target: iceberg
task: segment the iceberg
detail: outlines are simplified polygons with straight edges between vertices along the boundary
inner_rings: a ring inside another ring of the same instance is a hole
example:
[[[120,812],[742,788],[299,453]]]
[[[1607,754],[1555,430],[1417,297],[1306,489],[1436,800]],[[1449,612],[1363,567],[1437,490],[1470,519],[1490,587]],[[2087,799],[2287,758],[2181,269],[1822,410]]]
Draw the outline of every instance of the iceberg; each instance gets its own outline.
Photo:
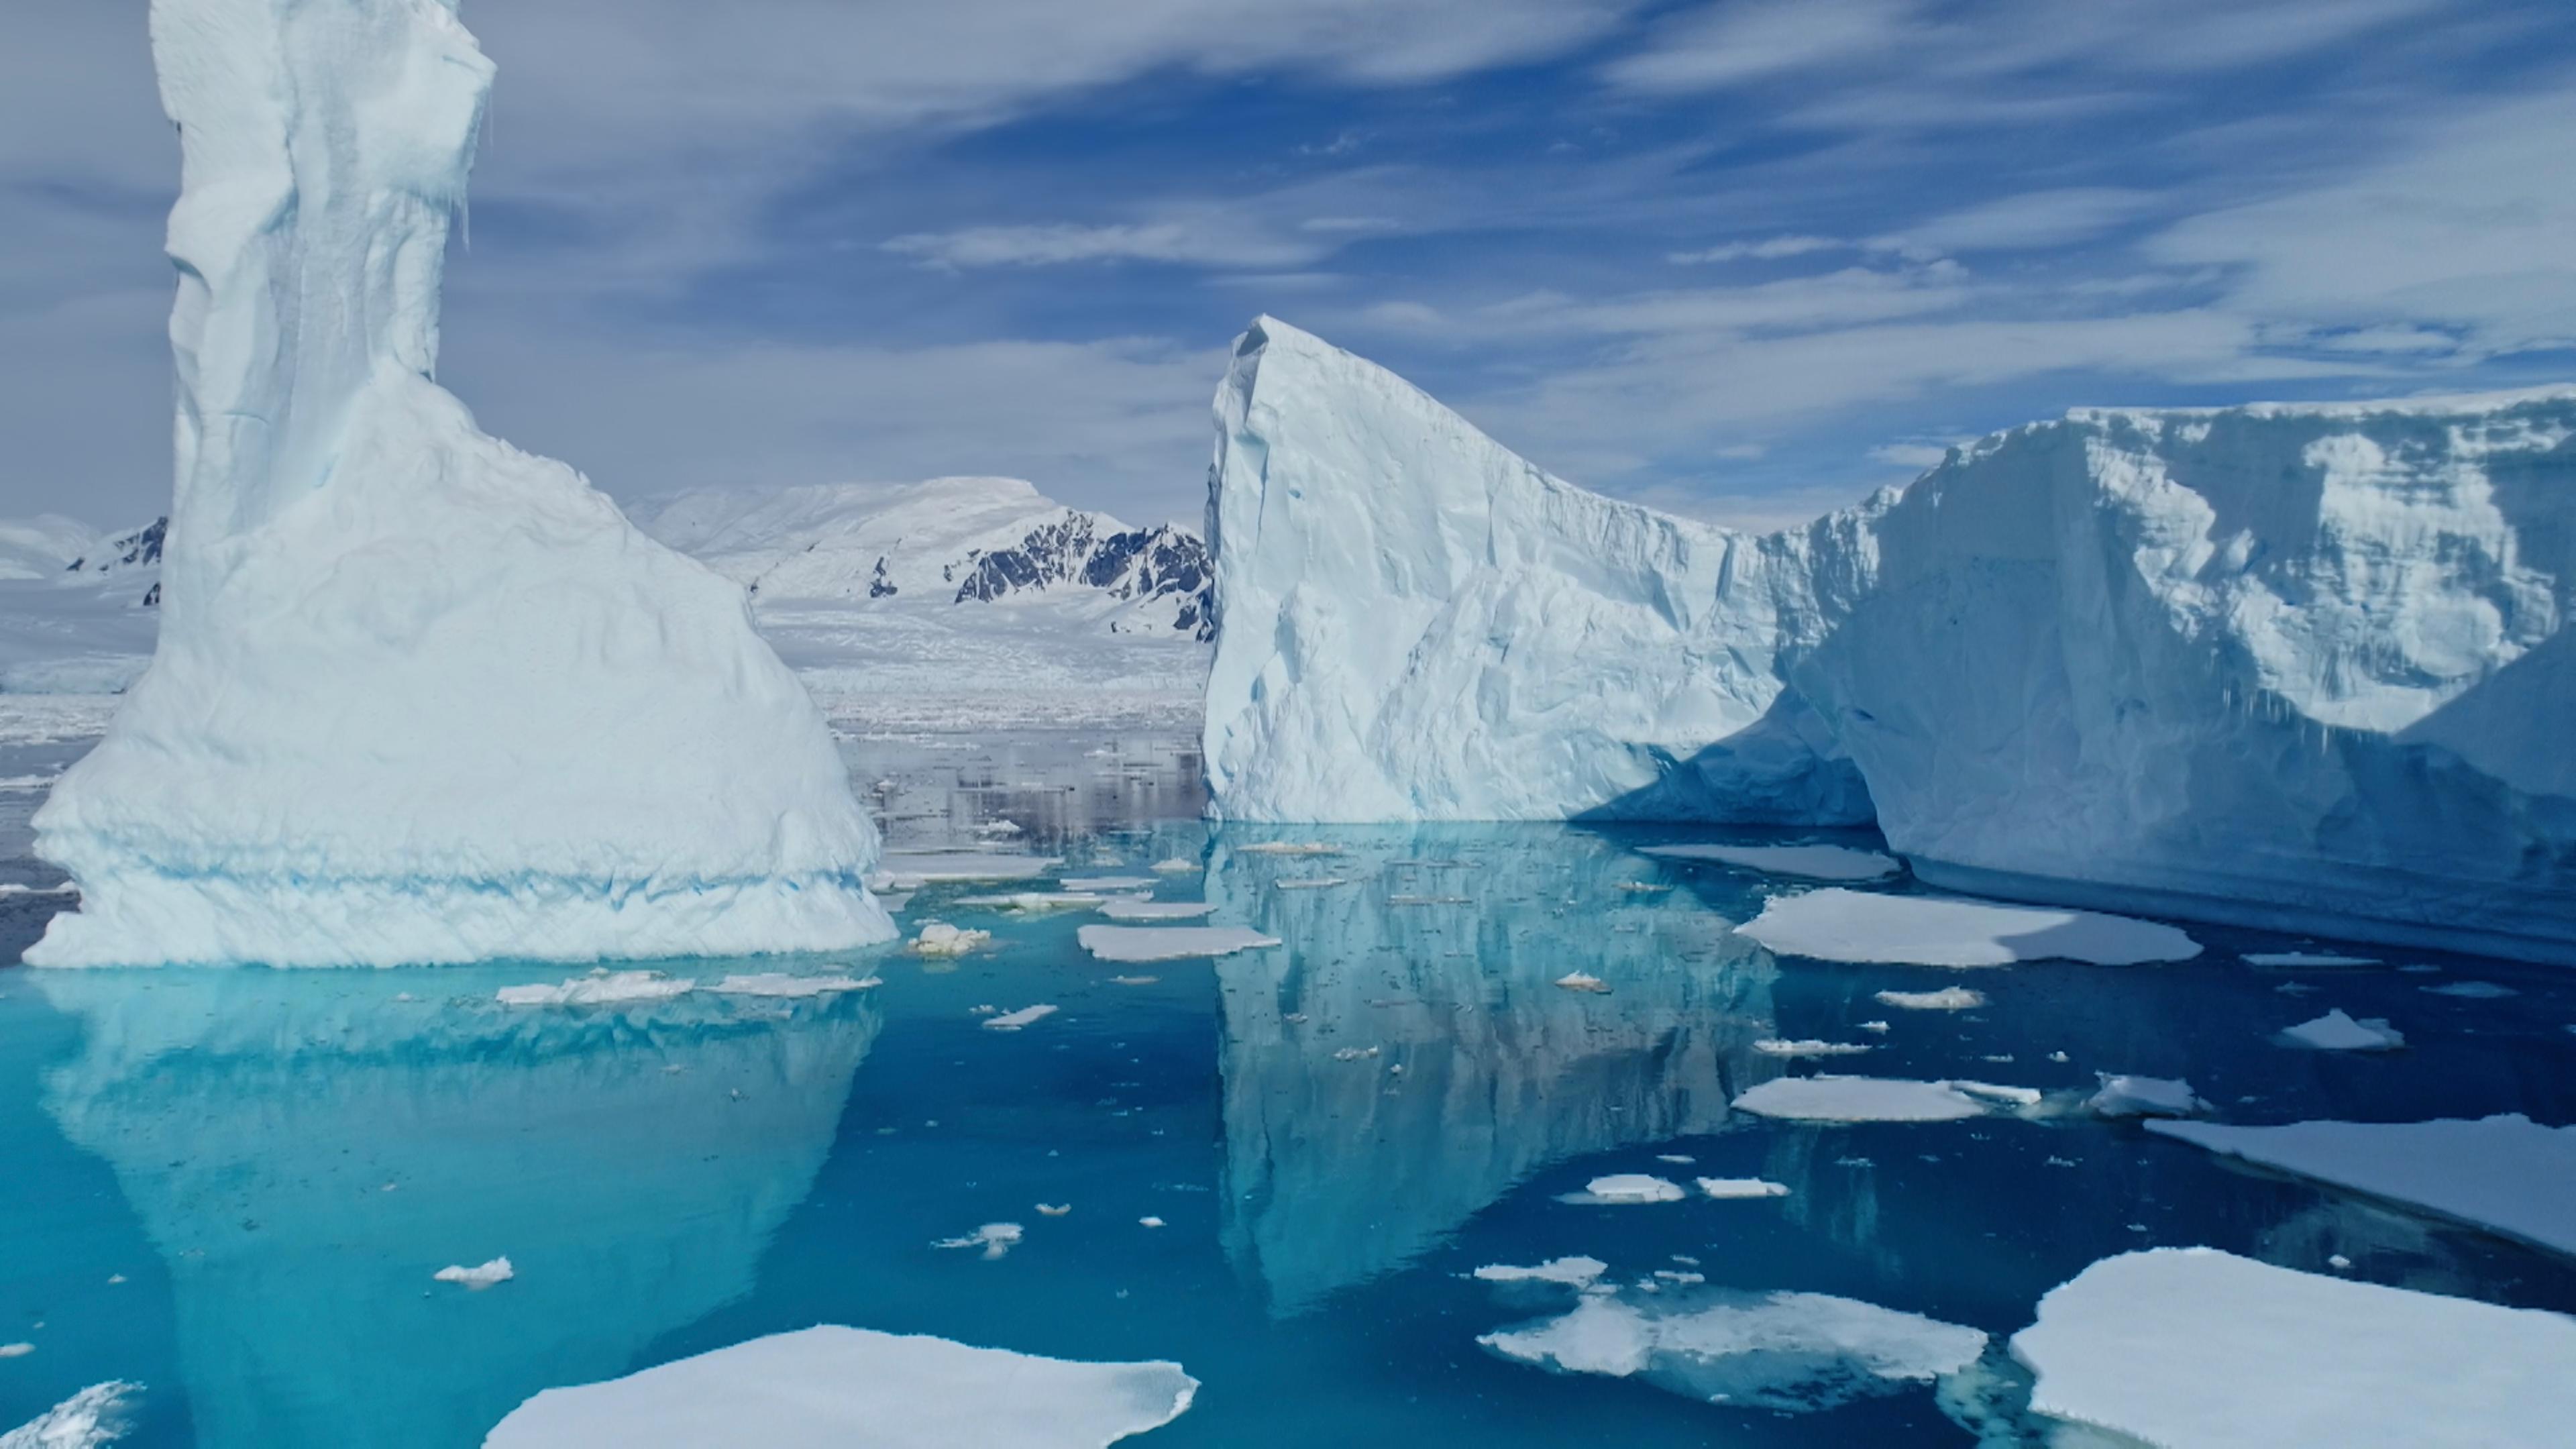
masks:
[[[2039,1414],[2113,1431],[2137,1442],[2219,1449],[2329,1444],[2351,1449],[2562,1445],[2576,1405],[2576,1319],[2297,1272],[2206,1248],[2149,1250],[2100,1261],[2041,1299],[2035,1324],[2012,1337],[2011,1352],[2037,1375],[2030,1406]]]
[[[38,850],[80,883],[82,909],[55,917],[30,964],[402,964],[517,958],[578,961],[846,949],[890,938],[892,923],[862,885],[879,845],[818,709],[752,627],[741,588],[645,537],[573,469],[492,440],[434,379],[443,260],[494,70],[447,0],[360,0],[323,7],[269,0],[157,0],[152,33],[163,101],[182,138],[183,182],[168,233],[181,284],[170,325],[178,372],[175,500],[165,540],[158,648],[98,747],[67,774],[37,817]]]
[[[1218,394],[1209,512],[1218,630],[1203,740],[1214,815],[1244,822],[1639,818],[1812,825],[1873,823],[1925,884],[1963,892],[2549,959],[2576,959],[2576,763],[2548,725],[2576,706],[2576,387],[2404,401],[2154,411],[2086,409],[1965,446],[1911,485],[1782,533],[1746,535],[1586,493],[1522,460],[1395,375],[1266,316],[1242,335]]]

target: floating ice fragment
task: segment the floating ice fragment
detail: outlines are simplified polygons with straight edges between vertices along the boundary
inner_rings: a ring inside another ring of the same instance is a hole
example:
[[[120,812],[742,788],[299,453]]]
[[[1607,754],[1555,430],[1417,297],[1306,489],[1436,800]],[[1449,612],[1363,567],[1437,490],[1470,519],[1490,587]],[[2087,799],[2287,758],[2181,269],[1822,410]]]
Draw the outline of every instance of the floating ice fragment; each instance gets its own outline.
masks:
[[[985,1223],[969,1235],[935,1241],[931,1246],[942,1250],[980,1248],[983,1260],[996,1260],[1005,1256],[1010,1249],[1022,1240],[1024,1233],[1022,1225],[1009,1222]]]
[[[2043,1094],[2037,1090],[2023,1087],[1999,1085],[1967,1080],[1953,1080],[1946,1084],[1959,1091],[1976,1097],[2023,1107],[2035,1106],[2043,1100]]]
[[[1680,1201],[1686,1194],[1679,1185],[1662,1178],[1645,1174],[1613,1174],[1592,1179],[1583,1193],[1563,1195],[1561,1200],[1602,1205],[1634,1205]]]
[[[1158,1216],[1148,1215],[1138,1219],[1139,1225],[1151,1229],[1158,1229],[1166,1226],[1165,1221]]]
[[[2186,1081],[2097,1072],[2101,1088],[2084,1104],[2088,1110],[2102,1117],[2183,1117],[2206,1110],[2208,1104],[2197,1097]]]
[[[2422,1210],[2559,1253],[2576,1255],[2576,1126],[2550,1128],[2515,1113],[2474,1120],[2449,1119],[2385,1124],[2314,1121],[2267,1127],[2240,1127],[2188,1122],[2150,1122],[2147,1130],[2255,1164]]]
[[[1891,1031],[1891,1024],[1883,1020],[1874,1020],[1857,1023],[1857,1029],[1869,1032],[1883,1034]]]
[[[1051,1004],[1040,1004],[1001,1014],[992,1015],[980,1023],[985,1029],[999,1031],[1017,1031],[1030,1024],[1057,1012],[1058,1007]]]
[[[1788,1120],[1839,1123],[1874,1122],[1932,1122],[1958,1120],[1984,1115],[1986,1107],[1952,1083],[1826,1075],[1807,1078],[1780,1078],[1760,1084],[1735,1098],[1732,1106],[1755,1115]]]
[[[1244,950],[1281,946],[1281,940],[1241,927],[1138,927],[1107,925],[1085,925],[1077,933],[1081,945],[1097,959],[1135,963],[1229,954]]]
[[[2487,1000],[2510,998],[2520,994],[2516,989],[2489,982],[2472,980],[2419,988],[2424,993],[2464,999]]]
[[[23,1341],[4,1344],[0,1344],[0,1359],[22,1357],[33,1353],[36,1349],[32,1343]]]
[[[998,819],[977,825],[974,830],[977,835],[1007,837],[1023,833],[1023,827],[1007,819]]]
[[[2036,1374],[2031,1406],[2037,1413],[2114,1431],[2142,1442],[2207,1449],[2272,1449],[2288,1445],[2332,1445],[2339,1449],[2514,1449],[2564,1445],[2576,1412],[2576,1319],[2278,1268],[2207,1248],[2163,1248],[2130,1253],[2096,1263],[2040,1300],[2036,1323],[2013,1337],[2012,1352]]]
[[[1026,854],[971,852],[888,852],[880,859],[880,870],[868,883],[876,889],[880,882],[897,889],[914,889],[927,884],[1020,880],[1037,878],[1062,864],[1061,858]]]
[[[1082,892],[1103,892],[1145,890],[1155,887],[1159,882],[1152,876],[1108,875],[1093,877],[1065,877],[1059,883],[1064,890]]]
[[[127,1429],[128,1397],[141,1393],[142,1385],[121,1381],[109,1381],[87,1387],[22,1426],[0,1434],[0,1449],[98,1449],[123,1437]],[[25,1351],[28,1345],[0,1345],[0,1357],[10,1357],[9,1349]]]
[[[1874,994],[1880,1004],[1911,1010],[1966,1010],[1983,1006],[1987,999],[1980,991],[1961,987],[1949,987],[1927,992],[1912,992],[1897,990],[1883,990]],[[1877,1029],[1885,1029],[1886,1023],[1879,1023]]]
[[[1212,913],[1216,908],[1213,902],[1164,902],[1135,899],[1113,899],[1101,906],[1101,914],[1113,922],[1130,922],[1198,919]]]
[[[1586,1256],[1570,1256],[1552,1260],[1535,1266],[1487,1265],[1475,1269],[1472,1276],[1480,1280],[1495,1282],[1544,1282],[1579,1288],[1589,1285],[1606,1273],[1608,1265],[1600,1260]]]
[[[2377,959],[2329,953],[2285,952],[2245,953],[2239,958],[2249,964],[2261,967],[2349,968],[2380,964]]]
[[[2330,1267],[2340,1270],[2350,1269],[2353,1260],[2338,1252],[2329,1256],[2327,1261]]]
[[[1099,908],[1107,902],[1107,896],[1084,891],[1067,890],[1055,892],[1033,891],[959,897],[954,903],[960,906],[1030,913]]]
[[[1778,954],[1850,963],[1898,963],[1968,968],[2057,959],[2113,966],[2183,960],[2200,955],[2201,947],[2182,931],[2167,925],[2092,912],[2005,905],[1963,898],[1884,895],[1835,887],[1769,899],[1759,917],[1734,929]]]
[[[1155,863],[1150,869],[1157,874],[1179,874],[1199,872],[1202,868],[1197,861],[1178,857],[1172,857]]]
[[[1659,1154],[1657,1160],[1666,1163],[1680,1165],[1689,1165],[1695,1163],[1695,1157],[1687,1154]]]
[[[472,1291],[480,1291],[500,1283],[512,1280],[515,1276],[514,1268],[507,1256],[500,1256],[473,1268],[452,1264],[433,1274],[434,1280],[460,1284]]]
[[[1601,978],[1576,970],[1558,979],[1553,984],[1568,990],[1592,993],[1608,993],[1611,988]]]
[[[2291,1044],[2318,1050],[2353,1051],[2379,1051],[2403,1048],[2405,1037],[2384,1019],[2375,1018],[2356,1020],[2340,1009],[2334,1009],[2322,1017],[2285,1029],[2280,1035]]]
[[[608,1445],[640,1449],[1099,1449],[1170,1422],[1190,1407],[1198,1384],[1173,1362],[1093,1363],[1044,1358],[924,1336],[900,1336],[834,1325],[753,1340],[600,1384],[547,1390],[524,1403],[493,1429],[483,1449],[552,1449]]]
[[[1753,1051],[1766,1055],[1789,1058],[1824,1057],[1864,1054],[1872,1049],[1869,1045],[1837,1043],[1811,1039],[1793,1040],[1763,1039],[1753,1042]]]
[[[1768,847],[1703,844],[1679,844],[1641,847],[1640,854],[1668,859],[1718,862],[1775,875],[1839,882],[1875,881],[1897,875],[1903,868],[1898,860],[1878,852],[1823,844]]]
[[[1387,897],[1387,903],[1391,906],[1417,907],[1445,905],[1464,905],[1472,903],[1469,897],[1452,895],[1392,894]]]
[[[1346,1062],[1378,1057],[1381,1049],[1375,1045],[1365,1048],[1347,1047],[1336,1050],[1333,1054],[1334,1060]]]
[[[596,970],[586,976],[569,979],[556,986],[536,984],[499,988],[494,999],[507,1006],[580,1006],[626,1004],[670,999],[691,992],[696,984],[693,978],[674,978],[649,970],[614,971]]]
[[[963,955],[991,941],[991,933],[982,930],[962,929],[946,922],[930,921],[924,923],[910,948],[917,954],[928,957],[953,957]]]
[[[1110,983],[1125,986],[1137,986],[1155,984],[1160,978],[1153,975],[1116,975],[1109,978]]]
[[[731,974],[708,989],[715,994],[787,998],[806,998],[875,988],[883,984],[877,976],[857,978],[846,975],[797,976],[783,973]]]
[[[1791,1193],[1787,1185],[1757,1178],[1704,1178],[1696,1178],[1696,1185],[1706,1197],[1723,1200],[1739,1200],[1778,1197],[1785,1197]]]
[[[1057,1217],[1068,1215],[1072,1210],[1071,1204],[1057,1205],[1041,1203],[1035,1205],[1037,1210],[1042,1216]]]

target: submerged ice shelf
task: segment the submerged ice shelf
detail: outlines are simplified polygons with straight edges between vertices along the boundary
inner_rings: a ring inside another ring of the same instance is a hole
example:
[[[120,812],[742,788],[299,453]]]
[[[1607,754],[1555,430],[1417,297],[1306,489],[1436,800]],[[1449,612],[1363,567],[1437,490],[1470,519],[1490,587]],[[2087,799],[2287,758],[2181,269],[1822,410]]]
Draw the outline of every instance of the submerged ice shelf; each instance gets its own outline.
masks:
[[[1393,374],[1266,316],[1243,334],[1217,398],[1211,510],[1219,633],[1204,734],[1216,812],[1244,821],[1619,818],[1825,825],[1873,823],[1925,881],[1962,891],[2548,957],[2576,956],[2576,775],[2544,724],[2576,706],[2576,388],[2457,399],[2181,411],[2083,410],[1966,446],[1911,486],[1785,532],[1748,536],[1587,493],[1535,468]]]

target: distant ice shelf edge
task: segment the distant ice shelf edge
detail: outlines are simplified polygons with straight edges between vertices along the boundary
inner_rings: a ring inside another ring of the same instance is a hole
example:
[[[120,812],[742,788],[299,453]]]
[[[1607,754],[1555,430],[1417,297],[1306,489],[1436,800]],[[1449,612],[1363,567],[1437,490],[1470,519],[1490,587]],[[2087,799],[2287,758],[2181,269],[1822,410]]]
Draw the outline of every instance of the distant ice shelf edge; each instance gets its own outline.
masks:
[[[322,8],[270,0],[155,0],[152,36],[162,98],[180,137],[184,179],[167,238],[181,280],[170,331],[179,367],[175,505],[159,547],[164,593],[156,651],[97,747],[64,774],[34,818],[38,853],[73,875],[81,907],[56,917],[25,959],[46,966],[189,963],[390,964],[515,956],[569,961],[839,949],[890,939],[893,923],[863,885],[879,849],[819,708],[752,627],[740,588],[641,533],[576,471],[489,438],[434,376],[443,257],[494,71],[449,4],[362,0]]]
[[[1798,528],[1754,536],[1604,498],[1545,474],[1394,374],[1266,316],[1241,336],[1217,396],[1209,517],[1218,628],[1203,738],[1215,817],[1260,822],[1580,819],[1877,826],[1926,884],[1980,894],[2576,962],[2576,757],[2553,739],[2576,703],[2576,386],[2472,397],[2188,410],[2082,409],[1965,445],[1918,481]]]

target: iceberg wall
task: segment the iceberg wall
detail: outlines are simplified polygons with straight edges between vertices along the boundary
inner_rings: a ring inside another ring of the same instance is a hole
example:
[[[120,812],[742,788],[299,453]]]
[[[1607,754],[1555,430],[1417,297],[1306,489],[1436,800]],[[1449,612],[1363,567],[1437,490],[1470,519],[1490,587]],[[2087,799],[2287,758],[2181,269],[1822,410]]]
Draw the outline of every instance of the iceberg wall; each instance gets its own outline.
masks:
[[[445,962],[504,956],[571,960],[844,948],[890,937],[891,922],[860,884],[877,847],[819,711],[752,629],[740,589],[643,536],[573,470],[490,439],[434,380],[442,261],[494,70],[445,0],[155,0],[151,27],[165,106],[182,135],[183,187],[168,232],[180,286],[170,328],[178,367],[177,472],[158,651],[98,748],[65,776],[36,820],[40,851],[79,881],[82,910],[58,917],[27,960],[44,965],[253,961],[287,964]]]
[[[1783,533],[1753,537],[1589,495],[1525,463],[1392,374],[1265,317],[1246,332],[1218,395],[1210,509],[1219,626],[1205,741],[1215,815],[1268,822],[1615,817],[1830,824],[1873,820],[1925,880],[1962,889],[2528,955],[2576,956],[2576,763],[2545,739],[2576,699],[2576,389],[2403,402],[2163,411],[2082,410],[1965,448],[1909,488]]]

